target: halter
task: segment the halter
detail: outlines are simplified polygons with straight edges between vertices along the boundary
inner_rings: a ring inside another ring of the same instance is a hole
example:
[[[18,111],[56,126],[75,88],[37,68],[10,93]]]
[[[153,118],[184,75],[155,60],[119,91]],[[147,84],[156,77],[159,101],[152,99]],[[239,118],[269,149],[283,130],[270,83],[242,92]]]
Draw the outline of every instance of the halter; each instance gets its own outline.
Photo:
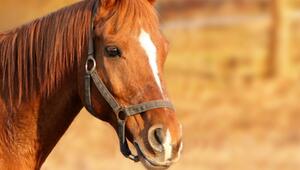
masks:
[[[160,108],[164,108],[175,109],[170,101],[162,100],[156,100],[129,106],[121,106],[118,102],[110,92],[97,73],[96,68],[97,67],[94,53],[93,32],[93,20],[95,15],[97,11],[98,4],[98,0],[97,0],[93,8],[91,28],[89,42],[88,57],[85,66],[85,72],[86,70],[85,78],[85,101],[86,107],[89,112],[95,116],[97,115],[93,108],[91,98],[91,79],[95,85],[100,93],[112,109],[115,114],[117,119],[118,125],[117,131],[119,140],[121,153],[126,157],[136,162],[140,161],[139,160],[138,156],[132,154],[130,150],[126,139],[125,130],[126,121],[128,117],[136,115],[151,110]]]

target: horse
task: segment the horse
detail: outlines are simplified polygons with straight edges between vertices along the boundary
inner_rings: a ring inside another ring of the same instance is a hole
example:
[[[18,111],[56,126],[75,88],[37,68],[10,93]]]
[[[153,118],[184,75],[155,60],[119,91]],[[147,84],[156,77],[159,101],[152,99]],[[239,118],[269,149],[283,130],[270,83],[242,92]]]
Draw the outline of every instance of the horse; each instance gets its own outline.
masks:
[[[168,42],[161,32],[157,15],[154,5],[155,0],[83,0],[19,27],[0,34],[0,169],[40,169],[47,157],[81,110],[85,108],[98,119],[110,124],[118,134],[121,152],[125,157],[137,162],[140,161],[147,169],[167,169],[180,158],[182,147],[182,127],[177,118],[175,110],[169,98],[163,78],[163,68],[168,54]],[[132,143],[137,155],[133,154],[128,146],[128,141]]]

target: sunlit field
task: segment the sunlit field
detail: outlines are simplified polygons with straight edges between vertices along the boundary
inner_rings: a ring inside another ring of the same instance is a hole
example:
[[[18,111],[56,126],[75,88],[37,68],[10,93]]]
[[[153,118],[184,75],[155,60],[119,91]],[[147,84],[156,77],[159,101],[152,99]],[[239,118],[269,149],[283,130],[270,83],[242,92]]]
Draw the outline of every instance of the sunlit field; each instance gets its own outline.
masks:
[[[263,80],[261,74],[264,69],[263,64],[266,51],[267,39],[259,25],[258,28],[228,28],[216,29],[212,28],[199,30],[188,30],[181,34],[166,31],[173,45],[169,60],[166,69],[170,92],[177,106],[179,115],[185,127],[185,148],[182,161],[173,169],[187,167],[191,169],[226,169],[230,170],[251,169],[298,169],[300,165],[300,140],[299,123],[300,119],[298,99],[300,88],[298,87],[299,81],[282,78],[271,80]],[[174,37],[170,35],[182,35]]]
[[[251,27],[229,27],[220,29],[216,28],[181,30],[166,29],[164,31],[171,43],[171,51],[166,66],[165,72],[170,95],[175,103],[179,118],[183,124],[185,145],[182,160],[170,169],[177,169],[238,170],[242,169],[297,170],[300,166],[300,124],[300,107],[298,103],[298,97],[300,93],[299,80],[280,78],[270,80],[263,80],[261,74],[263,70],[264,58],[266,54],[267,38],[264,26],[257,26]],[[68,168],[73,169],[124,169],[142,169],[141,165],[132,163],[122,158],[118,150],[116,136],[110,127],[90,117],[84,110],[45,164],[44,169]]]
[[[179,119],[183,123],[184,148],[181,160],[170,169],[175,170],[300,170],[300,106],[299,102],[300,92],[300,54],[298,46],[300,42],[300,23],[298,19],[291,23],[290,51],[291,62],[290,77],[283,77],[265,78],[263,74],[266,68],[265,60],[268,55],[269,41],[269,19],[262,19],[257,21],[225,25],[211,25],[184,27],[173,26],[179,19],[169,12],[163,23],[162,29],[165,35],[170,42],[170,52],[165,68],[165,73],[169,94],[175,105]],[[117,135],[109,125],[94,118],[84,109],[76,119],[51,154],[42,168],[44,170],[96,170],[100,169],[109,170],[138,170],[143,169],[142,165],[133,163],[122,156],[119,150]],[[0,27],[2,31],[15,25],[29,19],[31,17],[21,19],[14,23],[10,22],[6,25],[4,19],[12,13],[13,8],[5,1],[10,9],[6,12],[0,13]],[[205,18],[212,13],[208,9],[206,13],[195,10],[181,15],[194,19]],[[255,8],[247,10],[258,16],[267,14]],[[46,8],[53,9],[63,5],[53,3]],[[33,16],[40,16],[43,12],[36,12]],[[229,7],[221,10],[234,12]],[[223,16],[229,12],[219,13]]]

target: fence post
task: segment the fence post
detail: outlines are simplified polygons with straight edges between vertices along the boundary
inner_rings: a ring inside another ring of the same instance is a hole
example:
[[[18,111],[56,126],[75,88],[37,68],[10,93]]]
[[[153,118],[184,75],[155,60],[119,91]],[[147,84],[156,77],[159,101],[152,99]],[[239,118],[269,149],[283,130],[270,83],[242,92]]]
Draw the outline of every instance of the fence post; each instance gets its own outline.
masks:
[[[289,39],[290,25],[288,0],[271,0],[271,19],[270,40],[269,55],[267,59],[266,66],[266,76],[269,77],[279,76],[280,77],[289,77],[290,71],[290,65],[289,44]]]

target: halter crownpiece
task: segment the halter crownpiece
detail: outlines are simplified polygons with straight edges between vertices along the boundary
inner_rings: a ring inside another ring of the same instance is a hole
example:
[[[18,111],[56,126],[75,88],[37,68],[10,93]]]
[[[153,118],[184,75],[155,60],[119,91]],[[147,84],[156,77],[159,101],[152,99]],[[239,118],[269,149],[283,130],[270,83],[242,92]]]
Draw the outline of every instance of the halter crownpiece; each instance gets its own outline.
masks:
[[[150,110],[161,108],[175,109],[170,101],[162,100],[156,100],[129,106],[124,106],[120,105],[110,92],[99,76],[96,70],[97,64],[94,55],[93,30],[93,20],[97,10],[99,2],[97,0],[93,7],[92,16],[90,35],[89,41],[88,56],[85,66],[85,72],[86,70],[85,79],[85,101],[86,107],[89,112],[95,116],[98,114],[94,110],[92,105],[91,94],[91,79],[95,85],[102,96],[106,101],[112,109],[116,116],[118,123],[118,127],[117,131],[120,144],[120,149],[122,153],[125,157],[130,159],[136,162],[140,161],[139,160],[138,156],[133,155],[129,148],[126,138],[125,133],[125,127],[127,118]]]

